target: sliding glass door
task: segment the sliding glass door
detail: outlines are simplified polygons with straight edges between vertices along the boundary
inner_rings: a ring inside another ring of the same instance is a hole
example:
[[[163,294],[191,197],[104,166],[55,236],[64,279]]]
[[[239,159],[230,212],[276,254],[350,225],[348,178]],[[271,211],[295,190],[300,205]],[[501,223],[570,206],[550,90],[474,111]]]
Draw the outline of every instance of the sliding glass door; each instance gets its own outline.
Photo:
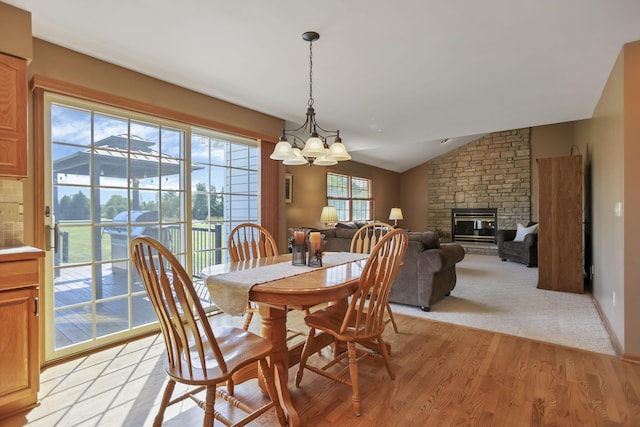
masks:
[[[50,239],[47,260],[45,299],[46,315],[46,359],[50,360],[143,333],[155,327],[156,318],[142,285],[129,259],[129,241],[139,235],[149,235],[158,239],[170,249],[193,275],[203,302],[209,303],[208,291],[197,276],[204,266],[225,261],[228,231],[236,222],[258,221],[256,148],[254,142],[205,131],[194,132],[188,126],[80,100],[45,94],[45,147],[49,150],[47,166],[46,223]]]

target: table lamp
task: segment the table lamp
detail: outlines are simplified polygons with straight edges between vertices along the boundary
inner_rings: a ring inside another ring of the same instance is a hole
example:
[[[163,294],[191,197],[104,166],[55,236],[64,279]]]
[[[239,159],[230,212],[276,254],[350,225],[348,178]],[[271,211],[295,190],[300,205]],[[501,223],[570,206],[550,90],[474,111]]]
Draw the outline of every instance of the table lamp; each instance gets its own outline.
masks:
[[[401,208],[392,208],[389,215],[389,220],[394,220],[394,228],[397,228],[397,220],[402,220],[403,218]]]
[[[325,206],[322,210],[320,221],[325,223],[327,228],[329,228],[329,223],[334,223],[338,221],[338,216],[337,212],[336,207],[332,206]]]

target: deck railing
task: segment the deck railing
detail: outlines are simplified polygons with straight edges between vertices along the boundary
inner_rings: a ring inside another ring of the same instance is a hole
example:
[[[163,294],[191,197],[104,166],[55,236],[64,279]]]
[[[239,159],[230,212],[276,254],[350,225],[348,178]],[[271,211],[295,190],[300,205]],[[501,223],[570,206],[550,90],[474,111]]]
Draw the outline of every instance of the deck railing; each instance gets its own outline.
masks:
[[[206,227],[191,227],[192,237],[192,275],[197,278],[201,271],[208,266],[222,263],[222,251],[223,247],[222,236],[222,224],[214,224],[212,228]],[[172,253],[178,253],[182,252],[181,237],[181,232],[180,227],[175,226],[162,227],[161,240],[167,246]]]
[[[222,224],[215,224],[211,227],[196,226],[191,228],[192,236],[192,274],[197,277],[204,268],[210,265],[222,264],[223,255],[223,241]],[[160,236],[154,235],[154,237],[159,237],[172,253],[178,254],[184,251],[180,226],[160,226],[161,231]],[[70,240],[69,232],[65,231],[58,231],[58,235],[57,244],[60,246],[53,252],[54,260],[54,266],[58,266],[63,265],[69,262]],[[126,245],[128,245],[128,237],[124,236],[112,236],[111,249],[113,259],[120,259],[126,257]],[[119,250],[117,255],[113,254],[115,245]]]

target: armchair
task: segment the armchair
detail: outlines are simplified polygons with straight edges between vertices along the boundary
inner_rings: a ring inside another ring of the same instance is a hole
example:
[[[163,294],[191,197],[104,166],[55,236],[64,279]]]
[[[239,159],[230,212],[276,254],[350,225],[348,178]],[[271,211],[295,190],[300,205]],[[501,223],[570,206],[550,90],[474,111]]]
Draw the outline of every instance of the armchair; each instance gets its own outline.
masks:
[[[508,229],[498,230],[496,236],[498,247],[498,255],[503,261],[510,260],[525,264],[528,267],[536,267],[538,264],[538,244],[537,223],[531,222],[525,227],[518,223],[518,230]]]

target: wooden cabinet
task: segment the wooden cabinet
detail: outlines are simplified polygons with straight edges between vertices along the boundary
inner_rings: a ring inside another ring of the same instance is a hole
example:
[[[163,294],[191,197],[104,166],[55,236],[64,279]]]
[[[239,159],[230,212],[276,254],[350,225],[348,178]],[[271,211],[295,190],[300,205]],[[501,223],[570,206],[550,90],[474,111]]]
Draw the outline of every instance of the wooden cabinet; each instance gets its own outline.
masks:
[[[27,176],[27,85],[28,77],[26,60],[3,54],[0,54],[0,177],[16,177],[21,178]]]
[[[583,254],[583,191],[582,156],[559,157],[538,159],[539,177],[539,222],[538,237],[539,241],[538,254],[538,288],[542,289],[580,293],[584,293]]]
[[[39,388],[39,298],[39,258],[43,255],[42,251],[25,248],[21,250],[0,250],[0,276],[2,280],[0,284],[0,360],[0,419],[37,405],[37,395]]]

